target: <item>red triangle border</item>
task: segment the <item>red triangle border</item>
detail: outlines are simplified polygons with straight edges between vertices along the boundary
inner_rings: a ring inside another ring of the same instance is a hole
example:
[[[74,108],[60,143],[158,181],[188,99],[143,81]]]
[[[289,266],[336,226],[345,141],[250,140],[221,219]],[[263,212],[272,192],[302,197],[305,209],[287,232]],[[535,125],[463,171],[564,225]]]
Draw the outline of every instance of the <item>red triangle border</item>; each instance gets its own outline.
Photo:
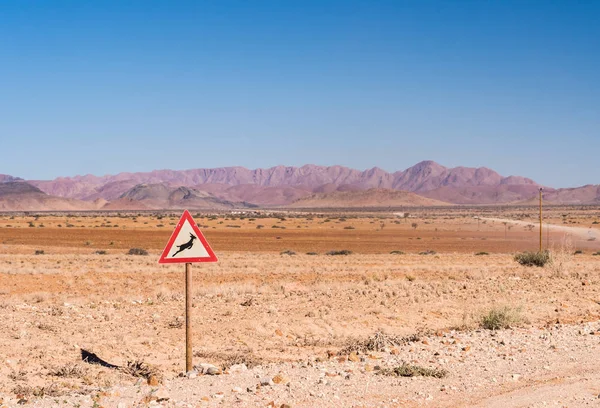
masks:
[[[160,264],[183,263],[210,262],[218,262],[218,259],[194,220],[188,210],[185,210],[178,223],[160,257],[158,263]],[[178,235],[186,220],[189,222],[193,230],[197,235],[198,238],[208,253],[208,257],[178,258],[167,258],[171,250]]]

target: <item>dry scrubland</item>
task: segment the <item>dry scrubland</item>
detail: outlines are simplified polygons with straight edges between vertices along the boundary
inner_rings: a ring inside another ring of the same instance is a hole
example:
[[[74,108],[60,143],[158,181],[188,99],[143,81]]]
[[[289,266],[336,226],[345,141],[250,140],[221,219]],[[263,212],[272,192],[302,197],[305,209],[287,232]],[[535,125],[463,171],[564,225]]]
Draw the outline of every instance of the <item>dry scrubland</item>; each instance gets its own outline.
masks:
[[[596,361],[600,351],[600,255],[600,242],[593,239],[600,230],[598,208],[551,208],[545,221],[552,225],[543,242],[552,248],[554,262],[543,268],[527,268],[513,261],[515,251],[536,249],[538,236],[535,209],[489,209],[474,211],[450,209],[414,211],[407,219],[387,214],[312,214],[203,216],[195,217],[220,258],[219,264],[195,265],[193,299],[194,363],[222,374],[179,377],[184,365],[184,266],[160,266],[155,263],[179,215],[141,214],[86,214],[0,215],[0,405],[65,406],[283,406],[323,407],[336,406],[594,406],[599,404],[600,382]],[[82,349],[117,367],[108,367],[82,362]],[[130,248],[148,249],[149,256],[125,255]],[[326,256],[327,250],[353,250],[351,255]],[[521,225],[491,219],[521,220]]]

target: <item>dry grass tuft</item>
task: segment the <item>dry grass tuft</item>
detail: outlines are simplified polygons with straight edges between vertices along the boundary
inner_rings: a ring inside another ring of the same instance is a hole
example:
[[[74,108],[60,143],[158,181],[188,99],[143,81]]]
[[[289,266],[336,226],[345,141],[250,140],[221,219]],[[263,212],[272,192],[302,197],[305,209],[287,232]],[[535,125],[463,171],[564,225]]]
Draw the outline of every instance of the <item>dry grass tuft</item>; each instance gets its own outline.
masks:
[[[390,376],[407,377],[415,377],[420,376],[427,377],[431,377],[440,379],[446,377],[448,374],[447,370],[441,369],[429,368],[403,363],[402,365],[391,369],[381,369],[378,374]]]
[[[73,378],[79,378],[84,377],[87,373],[87,368],[79,364],[75,363],[69,363],[63,366],[55,368],[50,370],[49,375],[58,377]]]
[[[249,368],[251,368],[262,365],[266,362],[261,357],[256,356],[253,352],[249,351],[247,352],[224,353],[214,352],[197,352],[193,355],[218,364],[224,369],[227,369],[236,364],[245,364]]]
[[[122,372],[130,375],[136,377],[140,377],[148,379],[153,376],[156,377],[160,377],[160,372],[157,368],[150,365],[139,360],[133,361],[128,361],[126,367],[122,368]]]
[[[492,330],[505,329],[522,324],[525,320],[522,314],[522,308],[516,308],[508,306],[501,307],[494,307],[492,308],[481,316],[480,326],[485,329]]]
[[[405,337],[396,336],[387,334],[381,331],[377,331],[376,333],[365,340],[357,339],[349,339],[345,347],[340,352],[340,354],[349,354],[353,352],[360,352],[362,353],[372,351],[382,351],[388,348],[396,346],[403,345],[413,342],[419,341],[420,337],[416,334],[411,336]]]

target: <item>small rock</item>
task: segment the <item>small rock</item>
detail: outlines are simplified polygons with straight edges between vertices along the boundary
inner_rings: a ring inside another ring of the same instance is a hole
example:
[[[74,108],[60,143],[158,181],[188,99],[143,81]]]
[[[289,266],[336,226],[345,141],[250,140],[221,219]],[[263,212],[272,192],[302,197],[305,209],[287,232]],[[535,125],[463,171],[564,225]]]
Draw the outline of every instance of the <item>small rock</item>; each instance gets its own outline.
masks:
[[[263,386],[273,386],[274,384],[273,380],[272,379],[268,377],[265,377],[260,379],[260,385]]]
[[[147,384],[151,386],[158,386],[160,382],[159,381],[158,377],[154,375],[150,375],[147,380]]]
[[[242,393],[243,391],[244,390],[240,387],[234,387],[232,390],[233,393]]]
[[[216,367],[211,367],[207,369],[206,374],[211,375],[219,375],[222,373],[221,369],[220,369]]]
[[[187,378],[192,379],[197,378],[198,374],[196,371],[193,370],[186,373]]]
[[[355,352],[353,352],[348,356],[348,360],[354,362],[359,362],[360,360],[358,356]]]
[[[515,381],[519,381],[519,380],[521,377],[521,375],[519,374],[513,374],[512,376],[512,380]]]
[[[273,383],[278,384],[286,384],[290,382],[290,380],[284,375],[280,373],[281,374],[279,374],[272,378]]]
[[[222,373],[221,369],[211,364],[206,363],[202,363],[194,367],[194,370],[201,374],[208,375],[218,375]]]
[[[246,364],[241,363],[243,364],[236,364],[232,365],[229,369],[230,372],[245,371],[249,370],[248,369],[246,365]]]
[[[160,402],[161,401],[166,401],[170,399],[170,395],[168,393],[165,389],[160,389],[153,395],[156,397],[156,401]]]

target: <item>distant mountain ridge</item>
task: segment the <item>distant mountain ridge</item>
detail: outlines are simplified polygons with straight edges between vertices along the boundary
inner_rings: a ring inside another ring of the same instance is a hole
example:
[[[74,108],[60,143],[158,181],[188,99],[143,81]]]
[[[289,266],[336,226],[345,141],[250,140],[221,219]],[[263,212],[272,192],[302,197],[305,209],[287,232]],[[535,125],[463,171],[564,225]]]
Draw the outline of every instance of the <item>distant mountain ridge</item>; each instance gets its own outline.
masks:
[[[350,203],[357,206],[378,203],[382,206],[403,205],[439,205],[444,203],[469,205],[514,204],[528,203],[536,197],[541,186],[529,178],[518,176],[503,176],[488,168],[453,167],[449,168],[432,161],[423,161],[404,170],[391,173],[376,167],[362,171],[338,165],[331,166],[305,165],[300,167],[282,166],[253,170],[242,167],[202,168],[186,170],[161,170],[100,176],[90,175],[57,178],[53,180],[28,180],[29,184],[47,196],[70,200],[66,206],[76,206],[78,201],[86,209],[91,203],[95,208],[118,209],[217,209],[255,207],[293,207],[318,205],[343,207]],[[572,189],[555,189],[544,187],[545,200],[550,203],[589,204],[600,203],[600,186],[586,186]],[[0,183],[11,183],[20,178],[0,174]],[[11,201],[15,206],[18,201],[13,194]],[[400,191],[418,195],[393,194]]]
[[[472,168],[464,167],[448,168],[431,161],[423,161],[403,171],[390,173],[376,167],[363,171],[357,170],[342,166],[329,166],[305,165],[301,167],[276,166],[266,169],[247,169],[243,167],[229,167],[209,169],[175,170],[157,170],[149,172],[131,173],[122,173],[100,177],[92,175],[59,178],[48,181],[28,181],[50,195],[87,200],[101,198],[108,199],[103,193],[109,185],[115,193],[123,193],[136,184],[154,184],[165,183],[172,186],[198,187],[205,184],[242,185],[254,185],[264,187],[293,187],[312,192],[321,187],[329,184],[337,187],[348,186],[359,189],[381,188],[408,191],[419,193],[446,186],[462,187],[471,186],[527,185],[538,186],[533,180],[516,176],[504,177],[492,170],[485,168]]]
[[[4,174],[0,174],[0,183],[6,183],[18,181],[22,181],[23,179],[21,178],[8,175]]]

